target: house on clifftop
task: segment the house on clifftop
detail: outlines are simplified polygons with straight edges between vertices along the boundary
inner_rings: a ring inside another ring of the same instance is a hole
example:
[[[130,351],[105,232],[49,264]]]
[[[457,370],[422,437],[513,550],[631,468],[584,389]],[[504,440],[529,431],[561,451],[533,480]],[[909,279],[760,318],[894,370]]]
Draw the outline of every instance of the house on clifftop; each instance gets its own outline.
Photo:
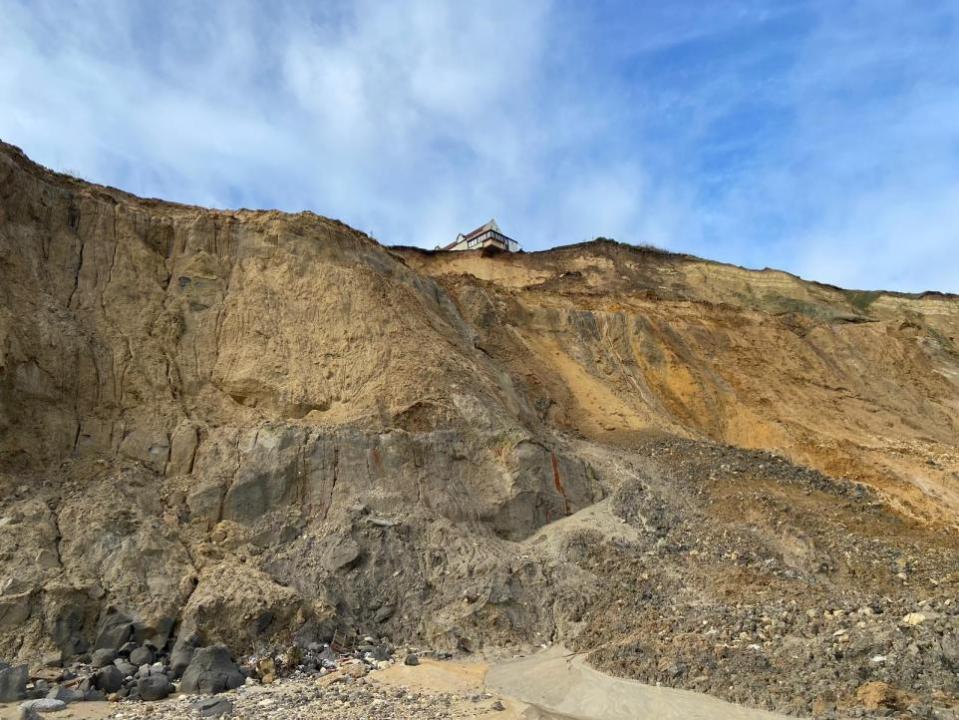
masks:
[[[485,224],[466,234],[459,234],[455,241],[446,246],[438,249],[446,251],[455,251],[481,249],[491,247],[510,252],[517,252],[520,248],[519,243],[505,235],[501,231],[495,220],[491,220]]]

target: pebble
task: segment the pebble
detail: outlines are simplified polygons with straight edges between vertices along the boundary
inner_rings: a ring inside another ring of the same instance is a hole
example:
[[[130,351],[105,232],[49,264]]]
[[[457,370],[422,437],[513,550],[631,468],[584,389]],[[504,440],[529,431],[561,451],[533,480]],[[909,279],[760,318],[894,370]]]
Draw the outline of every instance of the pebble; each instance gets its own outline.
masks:
[[[234,720],[315,720],[320,717],[341,720],[464,720],[474,717],[484,706],[477,707],[476,702],[491,702],[486,708],[493,711],[505,710],[503,703],[486,693],[467,692],[457,693],[405,688],[381,684],[374,673],[360,679],[323,686],[311,676],[300,674],[295,677],[281,677],[269,685],[242,686],[210,698],[197,699],[181,696],[157,703],[125,702],[110,716],[110,720],[185,720],[191,717],[228,717]]]

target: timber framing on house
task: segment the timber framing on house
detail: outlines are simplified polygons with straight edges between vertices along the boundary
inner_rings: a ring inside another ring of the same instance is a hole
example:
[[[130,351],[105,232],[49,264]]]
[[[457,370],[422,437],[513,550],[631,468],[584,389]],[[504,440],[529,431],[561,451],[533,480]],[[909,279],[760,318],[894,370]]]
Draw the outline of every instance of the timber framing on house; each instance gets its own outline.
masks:
[[[494,218],[469,233],[458,235],[455,241],[440,249],[447,251],[455,251],[481,249],[489,247],[494,247],[504,251],[515,252],[520,249],[519,243],[502,233]]]

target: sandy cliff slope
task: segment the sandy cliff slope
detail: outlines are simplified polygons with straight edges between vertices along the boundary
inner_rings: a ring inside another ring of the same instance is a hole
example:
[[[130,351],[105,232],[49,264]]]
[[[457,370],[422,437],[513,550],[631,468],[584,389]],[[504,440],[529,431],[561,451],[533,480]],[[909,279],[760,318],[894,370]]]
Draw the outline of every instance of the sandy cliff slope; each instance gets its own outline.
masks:
[[[757,272],[605,241],[522,254],[438,253],[384,246],[341,223],[309,213],[210,210],[144,199],[49,172],[9,145],[0,145],[0,656],[49,661],[86,652],[108,613],[118,609],[170,639],[195,630],[240,652],[354,630],[463,650],[564,639],[616,672],[790,711],[807,711],[816,693],[846,698],[865,677],[909,686],[927,698],[948,683],[957,615],[949,600],[959,589],[959,297],[845,291],[774,271]],[[770,678],[806,666],[816,679],[807,697],[797,684],[776,687]],[[870,639],[856,656],[843,651],[840,616]],[[929,620],[897,635],[902,615],[923,607]],[[913,658],[893,668],[865,658],[874,650]]]

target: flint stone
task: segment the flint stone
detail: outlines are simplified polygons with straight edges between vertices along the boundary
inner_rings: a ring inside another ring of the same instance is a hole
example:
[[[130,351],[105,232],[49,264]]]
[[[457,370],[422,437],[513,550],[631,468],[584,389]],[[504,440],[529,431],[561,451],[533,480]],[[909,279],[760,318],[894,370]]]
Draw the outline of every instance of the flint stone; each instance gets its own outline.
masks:
[[[122,686],[125,676],[114,664],[100,669],[93,675],[93,684],[95,688],[108,694],[118,692]]]
[[[233,703],[229,700],[225,698],[209,698],[191,704],[191,709],[197,714],[202,717],[218,717],[226,715],[231,715],[233,711]]]
[[[239,687],[244,684],[245,678],[231,657],[229,649],[221,644],[209,647],[197,649],[192,660],[183,675],[180,687],[181,692],[196,694],[214,694]]]
[[[26,696],[26,686],[28,679],[28,665],[21,665],[16,667],[6,666],[0,670],[0,702],[14,702],[18,700],[23,700]]]
[[[161,674],[157,674],[141,678],[137,682],[136,686],[139,696],[146,701],[156,701],[164,699],[170,695],[174,689],[166,676]]]
[[[91,656],[91,664],[96,668],[101,668],[113,663],[116,658],[116,653],[114,649],[110,648],[101,648],[94,651]]]
[[[131,652],[129,657],[130,663],[138,667],[142,665],[148,665],[152,664],[155,658],[154,653],[149,647],[141,646]]]

